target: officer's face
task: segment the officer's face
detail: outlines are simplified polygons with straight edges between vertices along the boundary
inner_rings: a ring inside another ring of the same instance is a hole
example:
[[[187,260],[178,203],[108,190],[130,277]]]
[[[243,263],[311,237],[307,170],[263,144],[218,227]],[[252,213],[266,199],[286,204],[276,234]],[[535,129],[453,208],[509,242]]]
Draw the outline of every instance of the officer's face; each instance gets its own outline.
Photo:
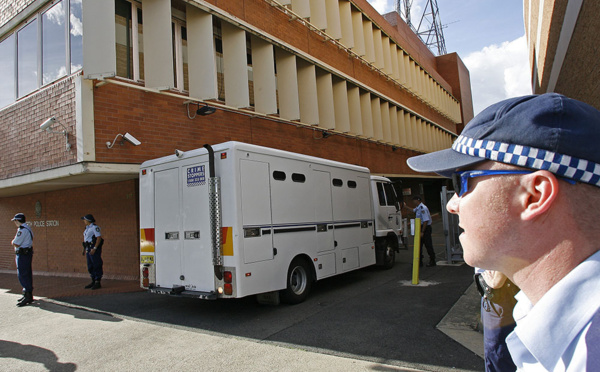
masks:
[[[464,230],[459,238],[463,249],[465,262],[471,266],[487,269],[503,271],[511,261],[512,253],[519,245],[515,242],[518,235],[517,223],[518,219],[515,215],[515,189],[518,182],[518,176],[513,177],[509,176],[497,177],[490,176],[469,179],[468,192],[459,197],[455,194],[446,207],[449,212],[459,215],[459,226]],[[487,162],[471,169],[490,169],[494,163]]]
[[[83,220],[86,226],[90,224],[90,221],[83,219],[85,220]]]

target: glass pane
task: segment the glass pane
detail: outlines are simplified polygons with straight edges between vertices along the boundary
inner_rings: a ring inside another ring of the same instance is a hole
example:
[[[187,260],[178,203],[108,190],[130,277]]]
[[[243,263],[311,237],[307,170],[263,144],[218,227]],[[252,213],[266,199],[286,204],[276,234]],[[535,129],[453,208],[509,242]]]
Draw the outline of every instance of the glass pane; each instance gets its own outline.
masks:
[[[115,28],[117,64],[117,76],[131,79],[133,78],[132,67],[132,60],[131,49],[132,45],[131,40],[131,5],[129,2],[122,0],[115,0]]]
[[[17,39],[18,45],[17,49],[18,77],[18,97],[22,97],[38,88],[37,49],[37,20],[34,20],[19,31],[17,35]]]
[[[43,85],[50,83],[67,74],[66,59],[66,38],[65,40],[66,13],[62,0],[44,13],[42,17],[42,63]]]
[[[396,195],[391,184],[387,183],[384,185],[386,195],[387,203],[388,206],[394,206],[396,203]]]
[[[188,59],[187,38],[187,31],[185,27],[182,27],[182,54],[183,64],[184,86],[184,90],[189,90],[188,66]]]
[[[139,76],[141,80],[144,80],[144,59],[143,36],[143,28],[142,15],[142,11],[139,7],[137,10],[138,16],[138,48],[139,54],[138,52],[139,58]]]
[[[382,184],[378,182],[376,185],[378,194],[379,205],[381,206],[385,206],[386,204],[385,195]]]
[[[71,49],[70,53],[71,59],[71,73],[75,72],[83,67],[82,34],[83,36],[82,19],[82,0],[71,0],[70,13],[70,45]]]
[[[14,43],[15,39],[14,34],[0,42],[0,71],[3,71],[0,75],[0,108],[7,106],[15,101],[15,66]]]

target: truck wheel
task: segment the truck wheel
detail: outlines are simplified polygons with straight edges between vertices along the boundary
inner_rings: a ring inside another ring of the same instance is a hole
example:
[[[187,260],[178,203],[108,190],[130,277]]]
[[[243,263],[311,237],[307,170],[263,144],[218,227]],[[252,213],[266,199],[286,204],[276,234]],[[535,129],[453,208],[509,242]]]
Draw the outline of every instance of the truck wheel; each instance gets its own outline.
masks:
[[[295,258],[290,265],[287,276],[287,288],[281,292],[282,301],[289,304],[297,304],[303,302],[307,297],[310,291],[312,282],[311,281],[310,269],[307,264],[306,261],[300,258]]]
[[[383,265],[384,269],[390,269],[394,266],[395,260],[395,256],[396,252],[392,245],[391,245],[387,239],[383,241],[384,246],[383,255]]]

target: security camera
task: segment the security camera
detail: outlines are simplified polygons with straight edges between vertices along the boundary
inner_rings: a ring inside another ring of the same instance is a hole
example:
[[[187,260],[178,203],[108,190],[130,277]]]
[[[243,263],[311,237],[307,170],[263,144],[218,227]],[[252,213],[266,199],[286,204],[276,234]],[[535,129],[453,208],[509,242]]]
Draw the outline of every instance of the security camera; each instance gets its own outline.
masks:
[[[175,151],[175,155],[179,158],[182,158],[184,154],[184,152],[180,150],[176,149]]]
[[[40,130],[47,130],[51,129],[51,127],[56,121],[55,117],[51,117],[45,121],[40,125]]]
[[[126,134],[122,138],[129,142],[135,146],[137,146],[141,144],[141,142],[132,135],[128,133],[124,133]]]

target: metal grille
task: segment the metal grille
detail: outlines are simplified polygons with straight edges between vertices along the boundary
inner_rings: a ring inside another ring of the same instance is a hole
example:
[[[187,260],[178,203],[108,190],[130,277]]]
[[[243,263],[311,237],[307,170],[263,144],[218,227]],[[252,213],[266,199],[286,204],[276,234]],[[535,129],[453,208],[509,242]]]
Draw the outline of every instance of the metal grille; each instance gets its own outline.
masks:
[[[211,219],[210,223],[211,225],[211,239],[213,250],[213,265],[222,265],[222,244],[221,227],[222,223],[221,218],[221,208],[220,185],[220,178],[217,177],[209,178],[209,207]]]

